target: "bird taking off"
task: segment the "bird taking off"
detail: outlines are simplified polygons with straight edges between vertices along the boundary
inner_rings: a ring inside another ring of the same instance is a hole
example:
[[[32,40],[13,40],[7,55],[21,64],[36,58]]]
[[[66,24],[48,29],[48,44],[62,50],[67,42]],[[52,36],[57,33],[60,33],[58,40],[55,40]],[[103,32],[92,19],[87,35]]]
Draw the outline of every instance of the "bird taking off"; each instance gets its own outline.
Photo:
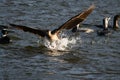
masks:
[[[60,32],[64,29],[68,30],[73,28],[78,24],[84,21],[90,13],[94,10],[95,6],[93,5],[91,5],[88,9],[82,12],[75,16],[74,16],[66,22],[59,27],[53,30],[54,31],[49,30],[35,29],[25,26],[21,25],[11,24],[10,22],[10,26],[15,27],[13,28],[17,28],[26,32],[28,32],[36,34],[42,37],[46,37],[50,40],[48,41],[52,41],[59,40],[60,39],[58,35],[59,35]]]

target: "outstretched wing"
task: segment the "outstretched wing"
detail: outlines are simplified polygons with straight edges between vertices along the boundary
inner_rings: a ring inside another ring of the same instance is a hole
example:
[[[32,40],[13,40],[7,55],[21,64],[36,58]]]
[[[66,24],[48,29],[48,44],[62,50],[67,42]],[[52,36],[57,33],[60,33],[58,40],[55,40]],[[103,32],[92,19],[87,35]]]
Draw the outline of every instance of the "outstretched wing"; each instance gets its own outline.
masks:
[[[85,20],[88,15],[94,10],[95,6],[93,5],[91,5],[88,9],[81,13],[80,13],[77,15],[73,17],[66,22],[57,29],[53,30],[52,33],[60,32],[62,29],[70,29],[74,27],[81,22]]]
[[[46,31],[48,30],[39,30],[35,29],[25,26],[13,24],[8,24],[11,26],[17,28],[26,32],[28,32],[36,34],[42,37],[45,37],[46,35]]]

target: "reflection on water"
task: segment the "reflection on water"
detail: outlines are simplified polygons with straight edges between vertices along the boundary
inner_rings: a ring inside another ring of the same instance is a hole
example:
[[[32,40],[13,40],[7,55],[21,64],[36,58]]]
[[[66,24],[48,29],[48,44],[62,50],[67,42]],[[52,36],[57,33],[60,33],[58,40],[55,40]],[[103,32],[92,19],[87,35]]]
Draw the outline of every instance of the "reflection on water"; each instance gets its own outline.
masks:
[[[120,39],[119,37],[120,33],[118,30],[117,32],[113,31],[113,32],[114,33],[109,36],[105,37],[101,37],[97,36],[96,32],[88,33],[90,34],[79,32],[75,33],[72,37],[66,37],[62,39],[59,43],[59,48],[56,44],[52,44],[56,46],[54,47],[53,47],[47,43],[46,42],[46,46],[38,45],[37,41],[39,40],[38,36],[28,33],[14,29],[9,29],[14,32],[9,33],[9,36],[13,39],[12,43],[5,45],[0,45],[0,80],[55,80],[108,80],[119,80],[120,78],[120,61],[120,49],[119,51],[120,43]],[[118,0],[115,1],[111,0],[108,1],[104,0],[86,0],[88,1],[83,0],[79,1],[79,0],[57,0],[53,1],[47,0],[40,1],[42,0],[1,0],[0,3],[0,24],[8,24],[8,22],[25,25],[34,28],[53,29],[59,26],[73,16],[87,8],[93,3],[95,3],[96,7],[96,8],[93,12],[93,13],[83,22],[91,25],[83,26],[82,27],[94,29],[95,31],[100,29],[93,26],[90,24],[102,24],[102,20],[105,16],[109,16],[112,18],[115,14],[119,13],[120,5],[119,6],[120,1]],[[46,47],[51,47],[57,49],[61,49],[59,50],[51,50],[47,48]],[[112,20],[110,22],[111,26],[113,24]],[[63,47],[60,46],[65,46]]]

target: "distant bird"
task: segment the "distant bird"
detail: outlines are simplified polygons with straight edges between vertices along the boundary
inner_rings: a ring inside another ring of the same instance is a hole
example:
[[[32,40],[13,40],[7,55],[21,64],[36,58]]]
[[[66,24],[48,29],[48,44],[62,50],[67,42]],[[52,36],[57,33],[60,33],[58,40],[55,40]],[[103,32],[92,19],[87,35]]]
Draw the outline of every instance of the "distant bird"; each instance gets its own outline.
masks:
[[[118,30],[119,28],[118,21],[120,18],[120,14],[116,14],[113,19],[113,27],[112,25],[108,25],[108,28],[112,28],[114,30]],[[93,25],[99,27],[100,28],[104,28],[104,24],[103,25]],[[103,19],[103,24],[104,22],[104,21]]]
[[[102,25],[103,29],[104,30],[98,30],[97,33],[99,36],[106,36],[110,34],[112,32],[108,30],[108,26],[110,18],[111,17],[105,17],[103,20],[103,27]]]
[[[71,32],[72,30],[73,33],[77,31],[80,26],[80,23],[78,24],[73,28],[72,28]]]
[[[103,19],[103,24],[101,25],[82,24],[82,25],[84,25],[84,26],[95,26],[100,28],[103,28],[103,31],[98,31],[98,35],[104,35],[111,31],[108,31],[109,28],[112,28],[113,30],[118,30],[119,29],[118,21],[120,19],[120,14],[116,14],[113,19],[113,26],[108,24],[108,22],[110,19],[106,17],[106,18]],[[76,25],[77,26],[72,29],[72,32],[75,32],[80,29],[79,28],[81,26],[81,24]],[[93,32],[93,30],[91,30],[91,29],[89,30],[89,29],[85,29],[85,30],[83,30],[84,32]],[[106,25],[107,25],[107,26]],[[106,27],[105,26],[106,26]],[[80,30],[81,31],[81,30]]]
[[[113,29],[115,30],[119,29],[118,21],[120,18],[120,14],[118,14],[114,16],[113,23]]]
[[[119,28],[118,21],[120,18],[120,14],[118,14],[114,16],[113,21],[113,26],[109,25],[108,23],[110,19],[109,17],[104,18],[103,21],[103,25],[94,25],[101,28],[103,28],[103,30],[101,31],[97,31],[97,34],[101,36],[105,36],[111,34],[112,32],[108,29],[111,28],[114,30],[118,30]]]
[[[10,43],[10,39],[7,35],[8,33],[6,28],[8,27],[0,25],[0,44],[6,44]]]
[[[36,29],[35,29],[25,26],[13,24],[10,24],[10,26],[20,29],[26,32],[30,32],[38,35],[42,37],[46,37],[50,40],[48,41],[53,41],[61,39],[59,37],[59,33],[64,29],[70,29],[74,27],[79,23],[85,20],[88,15],[94,10],[95,6],[93,5],[91,5],[88,9],[81,13],[80,13],[77,15],[73,17],[66,22],[62,25],[56,29],[52,30],[54,31],[47,30],[43,30],[39,29],[40,30]]]
[[[90,26],[90,24],[77,24],[76,27],[75,27],[71,30],[73,33],[77,32],[81,32],[90,33],[94,32],[94,30],[89,28],[79,28],[82,26]]]

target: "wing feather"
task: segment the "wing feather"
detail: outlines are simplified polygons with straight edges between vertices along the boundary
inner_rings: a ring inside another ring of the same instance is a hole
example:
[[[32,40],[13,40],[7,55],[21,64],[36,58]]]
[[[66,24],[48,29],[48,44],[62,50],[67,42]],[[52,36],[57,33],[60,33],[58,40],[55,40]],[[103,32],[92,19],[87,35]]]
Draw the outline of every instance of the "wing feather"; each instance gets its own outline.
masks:
[[[80,13],[77,15],[73,17],[66,22],[57,29],[53,30],[53,33],[59,32],[63,29],[70,29],[74,27],[81,22],[85,20],[90,13],[94,10],[95,6],[93,5],[91,5],[88,9],[81,13]]]
[[[28,32],[36,34],[42,37],[45,37],[46,35],[46,30],[41,30],[35,29],[25,26],[13,24],[8,24],[11,26],[17,28],[26,32]]]

